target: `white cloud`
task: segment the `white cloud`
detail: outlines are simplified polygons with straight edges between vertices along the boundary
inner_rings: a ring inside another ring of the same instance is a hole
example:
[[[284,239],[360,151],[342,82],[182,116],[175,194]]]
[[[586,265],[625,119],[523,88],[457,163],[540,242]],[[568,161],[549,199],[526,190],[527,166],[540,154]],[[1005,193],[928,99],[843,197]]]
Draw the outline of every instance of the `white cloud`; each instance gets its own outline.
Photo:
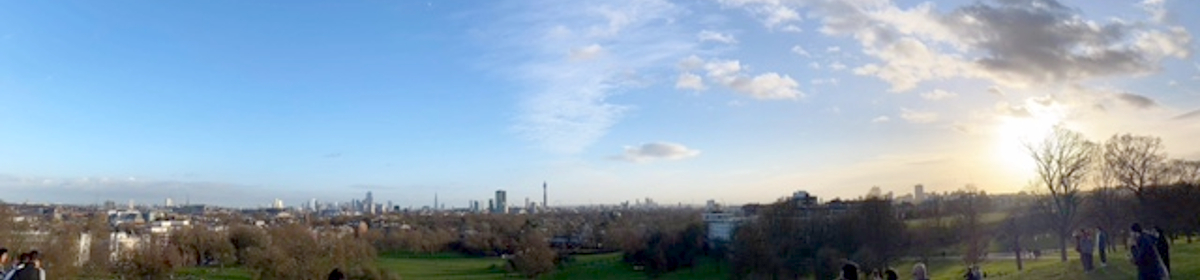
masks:
[[[911,123],[923,124],[930,123],[937,121],[939,117],[937,113],[931,112],[926,112],[911,110],[906,108],[902,108],[901,118]]]
[[[789,76],[775,73],[765,73],[751,77],[745,74],[739,61],[735,60],[722,61],[721,59],[707,62],[704,67],[707,71],[707,76],[716,82],[740,93],[745,94],[757,99],[795,99],[805,96],[798,88],[798,83]]]
[[[813,86],[826,85],[838,85],[839,83],[838,79],[834,78],[827,78],[825,79],[814,79],[810,80],[810,84],[815,85]]]
[[[810,62],[808,66],[813,69],[820,69],[821,67],[820,63],[816,62]]]
[[[781,27],[781,31],[795,33],[802,33],[803,29],[795,25],[788,25],[782,28]]]
[[[587,46],[579,48],[573,48],[569,53],[570,59],[575,60],[590,60],[595,58],[599,56],[603,52],[603,48],[597,44],[592,44]]]
[[[796,45],[791,48],[791,52],[800,55],[804,57],[812,57],[812,55],[806,50],[802,47],[798,45]]]
[[[675,86],[676,89],[688,89],[696,91],[702,91],[707,89],[707,86],[703,82],[703,78],[695,74],[687,72],[683,72],[685,73],[681,73],[677,79]]]
[[[659,160],[679,160],[694,157],[700,154],[700,151],[692,149],[680,144],[668,142],[654,142],[652,143],[647,143],[637,146],[626,146],[622,155],[610,157],[614,159],[632,162],[645,162]]]
[[[830,64],[829,63],[829,68],[836,71],[844,70],[846,67],[847,66],[839,62],[836,61]]]
[[[837,46],[830,46],[832,47],[827,47],[826,50],[827,53],[837,53],[841,51],[841,48]]]
[[[800,14],[793,8],[789,7],[777,0],[718,0],[721,4],[734,7],[746,7],[749,12],[761,18],[764,25],[768,28],[773,28],[781,24],[793,22],[801,20]]]
[[[708,30],[702,30],[697,34],[697,38],[701,41],[711,41],[723,43],[728,44],[736,44],[739,42],[731,35]]]
[[[860,43],[863,53],[879,61],[856,68],[856,74],[874,76],[890,83],[893,91],[906,91],[925,81],[959,78],[981,79],[1008,87],[1024,88],[1035,85],[1075,83],[1094,78],[1117,76],[1136,76],[1159,71],[1163,60],[1169,58],[1185,59],[1189,56],[1192,37],[1184,28],[1165,25],[1161,0],[1146,1],[1142,4],[1152,13],[1149,19],[1115,19],[1102,22],[1086,19],[1079,9],[1068,7],[1055,0],[999,1],[984,1],[949,9],[939,9],[929,2],[906,9],[897,7],[893,1],[880,0],[842,1],[799,0],[795,1],[745,0],[723,2],[730,5],[753,11],[783,6],[789,8],[807,8],[812,17],[822,21],[821,33],[831,35],[852,37]]]
[[[931,91],[920,94],[921,97],[925,99],[934,101],[946,99],[953,98],[958,96],[958,94],[953,92],[948,92],[940,89],[936,89]]]
[[[872,119],[871,122],[872,123],[883,123],[888,122],[890,121],[890,117],[886,116],[879,116],[877,117]]]

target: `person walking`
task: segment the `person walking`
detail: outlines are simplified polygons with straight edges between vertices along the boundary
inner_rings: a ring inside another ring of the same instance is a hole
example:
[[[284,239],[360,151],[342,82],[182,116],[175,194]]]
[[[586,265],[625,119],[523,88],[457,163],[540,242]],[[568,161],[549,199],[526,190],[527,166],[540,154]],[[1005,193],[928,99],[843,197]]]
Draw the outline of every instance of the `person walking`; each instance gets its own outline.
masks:
[[[1108,236],[1102,227],[1097,226],[1096,231],[1096,246],[1098,251],[1100,262],[1100,267],[1107,267],[1107,252],[1109,244]]]
[[[1144,231],[1140,224],[1134,223],[1131,227],[1131,237],[1136,239],[1131,248],[1131,261],[1137,266],[1138,276],[1138,280],[1164,280],[1169,279],[1169,275],[1157,251],[1156,245],[1157,241],[1153,235]]]
[[[1161,228],[1155,225],[1156,244],[1155,242],[1156,248],[1162,260],[1164,266],[1169,275],[1171,270],[1171,266],[1169,250],[1169,239],[1166,232]]]

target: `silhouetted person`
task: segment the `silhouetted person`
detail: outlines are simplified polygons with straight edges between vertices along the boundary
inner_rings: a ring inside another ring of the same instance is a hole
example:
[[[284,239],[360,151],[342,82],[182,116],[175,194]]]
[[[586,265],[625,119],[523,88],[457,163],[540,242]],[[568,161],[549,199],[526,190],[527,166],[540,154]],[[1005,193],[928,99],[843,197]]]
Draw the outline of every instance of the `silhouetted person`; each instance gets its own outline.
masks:
[[[1131,249],[1131,260],[1138,267],[1138,280],[1160,280],[1169,279],[1167,270],[1160,257],[1157,251],[1156,245],[1157,241],[1153,235],[1143,231],[1143,229],[1140,224],[1134,223],[1131,227],[1131,233],[1135,241]]]
[[[327,279],[330,280],[344,280],[347,278],[346,277],[340,270],[335,268],[334,270],[330,272]]]
[[[891,269],[887,269],[885,272],[885,280],[897,280],[899,279],[898,274],[895,270]]]
[[[923,263],[919,262],[913,265],[912,273],[913,279],[918,280],[928,280],[930,279],[928,275],[927,266]]]
[[[968,267],[967,271],[964,276],[964,279],[969,280],[982,280],[983,278],[982,273],[977,265],[973,265],[969,267]]]
[[[1169,275],[1171,268],[1169,254],[1169,239],[1166,232],[1156,225],[1154,228],[1157,236],[1156,241],[1156,248],[1162,260],[1164,266]]]
[[[1096,236],[1097,248],[1100,260],[1101,267],[1107,267],[1107,249],[1109,245],[1108,235],[1107,234],[1102,227],[1096,227]]]
[[[842,266],[841,276],[837,279],[842,280],[859,280],[859,275],[858,268],[855,264],[848,263]]]

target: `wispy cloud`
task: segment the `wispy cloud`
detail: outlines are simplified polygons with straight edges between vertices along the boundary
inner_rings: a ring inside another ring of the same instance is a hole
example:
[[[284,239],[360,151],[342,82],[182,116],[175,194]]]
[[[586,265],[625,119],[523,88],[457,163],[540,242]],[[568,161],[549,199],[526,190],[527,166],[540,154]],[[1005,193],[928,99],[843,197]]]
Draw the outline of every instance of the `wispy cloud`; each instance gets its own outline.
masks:
[[[952,98],[959,96],[957,93],[947,91],[939,89],[936,89],[931,91],[920,94],[921,97],[927,100],[935,101]]]
[[[901,118],[911,123],[922,124],[931,123],[936,121],[940,118],[938,114],[934,112],[920,111],[913,110],[902,107]]]
[[[684,10],[666,1],[654,0],[623,0],[619,1],[519,1],[501,13],[509,15],[497,23],[491,22],[481,27],[486,41],[493,42],[494,71],[513,78],[529,89],[523,94],[514,128],[520,135],[548,151],[567,154],[580,152],[608,132],[609,128],[620,120],[629,106],[610,103],[609,97],[625,89],[644,86],[654,80],[631,81],[629,73],[651,74],[666,70],[681,57],[693,52],[696,32],[683,30],[675,21]]]
[[[692,149],[680,144],[668,142],[654,142],[635,146],[628,146],[624,148],[624,153],[620,155],[611,157],[613,159],[631,162],[644,162],[658,160],[679,160],[694,157],[700,154],[700,151]]]
[[[702,30],[696,35],[700,41],[710,41],[723,43],[728,44],[736,44],[739,42],[731,35],[708,30]]]

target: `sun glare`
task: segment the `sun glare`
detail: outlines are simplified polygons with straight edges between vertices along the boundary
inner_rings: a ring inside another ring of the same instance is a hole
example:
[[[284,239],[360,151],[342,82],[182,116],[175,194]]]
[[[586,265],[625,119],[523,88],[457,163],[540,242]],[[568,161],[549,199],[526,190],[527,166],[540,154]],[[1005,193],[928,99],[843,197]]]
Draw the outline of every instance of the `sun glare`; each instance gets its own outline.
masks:
[[[1002,116],[995,132],[995,156],[1000,165],[1008,170],[1010,174],[1021,176],[1028,176],[1032,175],[1036,166],[1029,153],[1027,145],[1035,145],[1052,131],[1055,125],[1061,124],[1063,120],[1062,109],[1055,106],[1045,106],[1036,111],[1032,110],[1028,116]]]

